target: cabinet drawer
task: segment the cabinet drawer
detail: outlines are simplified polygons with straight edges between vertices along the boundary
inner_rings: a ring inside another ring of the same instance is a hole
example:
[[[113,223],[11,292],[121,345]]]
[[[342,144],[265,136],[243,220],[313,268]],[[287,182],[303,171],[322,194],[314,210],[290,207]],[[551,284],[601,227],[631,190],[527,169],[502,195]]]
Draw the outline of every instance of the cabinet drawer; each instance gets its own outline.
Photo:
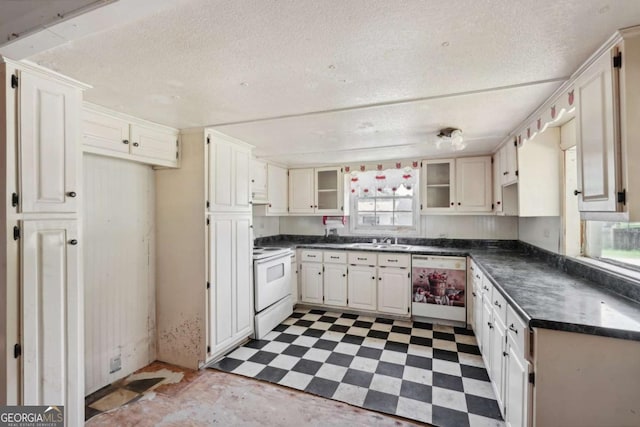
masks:
[[[346,252],[329,251],[325,251],[323,257],[324,262],[327,263],[335,263],[346,264],[347,262],[347,256]]]
[[[511,340],[515,343],[518,348],[518,352],[524,356],[524,355],[527,350],[526,345],[528,341],[529,330],[526,323],[518,316],[513,308],[509,305],[507,308],[506,321],[507,334]]]
[[[489,279],[483,275],[479,275],[481,276],[480,281],[480,291],[482,295],[486,294],[490,299],[493,286]]]
[[[398,267],[408,268],[410,265],[411,260],[410,255],[398,254],[389,253],[391,254],[379,253],[377,256],[378,265],[381,266]]]
[[[495,315],[500,318],[501,322],[504,324],[506,323],[506,319],[507,305],[506,301],[502,294],[494,287],[493,287],[492,291],[492,295],[491,302]]]
[[[483,277],[483,275],[477,265],[472,261],[470,265],[470,269],[471,279],[473,285],[473,289],[477,291],[477,292],[481,292]]]
[[[368,252],[348,252],[348,263],[355,265],[367,265],[376,266],[376,254]]]
[[[322,262],[323,260],[323,252],[319,250],[303,250],[301,253],[301,261],[304,262]]]

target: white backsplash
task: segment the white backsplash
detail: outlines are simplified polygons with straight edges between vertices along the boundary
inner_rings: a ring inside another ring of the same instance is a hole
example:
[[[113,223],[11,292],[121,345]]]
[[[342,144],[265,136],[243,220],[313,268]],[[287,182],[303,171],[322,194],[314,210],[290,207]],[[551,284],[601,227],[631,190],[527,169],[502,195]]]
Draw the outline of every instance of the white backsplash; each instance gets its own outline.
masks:
[[[561,222],[560,217],[527,217],[519,218],[519,222],[518,226],[519,232],[519,239],[530,244],[555,253],[560,253],[560,244]]]
[[[276,235],[280,234],[280,224],[279,217],[273,217],[259,216],[253,215],[253,230],[254,238],[258,238],[263,237]]]
[[[432,215],[430,216],[421,216],[421,232],[419,237],[432,238],[477,239],[492,239],[509,240],[518,238],[518,219],[514,217],[508,217],[484,215],[470,215],[460,216]],[[321,217],[293,216],[289,217],[280,217],[279,234],[307,235],[324,235],[324,229]],[[338,231],[338,235],[350,235],[348,221],[344,228]]]

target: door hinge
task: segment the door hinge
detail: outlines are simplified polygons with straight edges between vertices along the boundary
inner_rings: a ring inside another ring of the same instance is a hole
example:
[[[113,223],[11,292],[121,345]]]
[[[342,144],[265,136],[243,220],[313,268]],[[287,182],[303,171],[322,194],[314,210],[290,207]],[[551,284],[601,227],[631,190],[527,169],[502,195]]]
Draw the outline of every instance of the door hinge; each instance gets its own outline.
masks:
[[[17,342],[14,346],[14,358],[16,358],[16,359],[22,355],[22,349],[20,344],[18,343]]]
[[[494,162],[494,158],[492,156],[491,160],[491,164],[495,163]]]
[[[517,169],[515,172],[516,177],[517,176],[519,176],[519,172]]]
[[[529,372],[528,382],[534,385],[535,385],[535,372],[531,372],[530,374]]]
[[[613,57],[613,67],[616,68],[621,68],[622,64],[622,54],[623,53],[619,52]]]
[[[517,147],[517,139],[514,139],[514,147]]]
[[[420,207],[421,211],[423,209],[423,205],[421,203]]]
[[[622,203],[624,206],[626,203],[626,191],[624,188],[623,190],[617,193],[617,203]]]
[[[410,273],[407,273],[408,277],[409,279],[410,277]]]
[[[422,167],[423,166],[423,162],[420,162],[420,166]]]
[[[17,207],[19,202],[19,198],[18,194],[14,192],[13,194],[12,192],[12,205],[13,207]]]
[[[206,144],[210,144],[210,136],[207,136],[206,140]]]
[[[206,289],[210,289],[210,282],[206,282]]]
[[[211,353],[211,346],[207,346],[207,353]]]
[[[13,231],[13,238],[14,240],[18,240],[20,237],[20,228],[18,226],[14,226]]]
[[[407,313],[410,313],[410,309],[409,306],[407,309]]]
[[[206,203],[206,207],[209,208],[210,207],[210,203],[207,199]]]
[[[494,208],[494,204],[492,202],[491,206],[491,210],[495,209]]]
[[[11,87],[13,88],[17,88],[19,85],[19,79],[17,75],[13,74],[11,77]]]
[[[210,224],[210,220],[211,219],[207,218],[206,223],[208,226]]]
[[[341,174],[343,172],[343,168],[341,168],[340,170]]]

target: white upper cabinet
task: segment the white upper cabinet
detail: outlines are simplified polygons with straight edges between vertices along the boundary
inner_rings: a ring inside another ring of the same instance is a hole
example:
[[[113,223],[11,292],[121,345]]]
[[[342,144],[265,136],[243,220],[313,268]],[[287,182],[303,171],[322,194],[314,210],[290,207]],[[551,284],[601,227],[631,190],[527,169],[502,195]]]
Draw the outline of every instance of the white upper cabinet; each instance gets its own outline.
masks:
[[[457,209],[466,212],[490,212],[492,209],[492,183],[491,179],[492,173],[490,156],[463,158],[456,160],[456,187]]]
[[[217,132],[210,131],[207,136],[208,157],[209,161],[208,168],[209,175],[208,188],[209,212],[251,212],[250,172],[249,167],[251,159],[251,147]]]
[[[617,52],[617,48],[606,53],[590,66],[576,82],[575,89],[577,97],[576,125],[579,183],[580,187],[579,211],[614,212],[618,211],[617,192],[620,186],[620,137],[617,125],[618,115],[617,106],[619,102],[617,93],[619,69],[614,67],[612,61]]]
[[[176,165],[178,160],[178,133],[173,131],[149,126],[135,124],[131,124],[130,127],[130,151],[133,156],[149,159],[149,163],[156,161],[162,163],[166,163],[172,166]]]
[[[278,215],[286,215],[288,206],[288,174],[287,169],[270,164],[269,163],[267,168],[268,186],[268,199],[267,214]]]
[[[426,160],[422,161],[421,208],[421,214],[448,213],[491,212],[492,208],[492,172],[490,155],[489,156],[475,157],[452,159]]]
[[[518,161],[517,148],[515,142],[508,142],[499,149],[500,155],[499,157],[500,161],[499,166],[500,170],[501,182],[502,185],[509,185],[517,182],[519,173],[518,168]]]
[[[20,75],[19,92],[19,155],[20,210],[25,213],[53,213],[62,212],[71,213],[77,211],[78,173],[77,164],[79,156],[79,111],[81,99],[81,90],[28,72],[22,71]]]
[[[85,102],[82,114],[82,145],[83,151],[101,155],[120,158],[158,166],[171,167],[177,167],[179,158],[179,147],[178,130],[159,125],[129,116],[117,113]]]
[[[342,168],[329,167],[327,168],[315,168],[315,213],[322,214],[342,214],[344,210],[344,203],[343,182]]]
[[[252,199],[254,204],[261,203],[268,203],[268,167],[267,163],[256,159],[252,159],[251,174],[251,181]]]
[[[502,152],[500,150],[493,154],[492,162],[493,182],[493,211],[498,214],[501,214],[503,211],[503,201],[502,180],[502,176],[500,171],[500,167],[501,157]]]
[[[455,211],[456,207],[455,200],[455,159],[443,159],[441,160],[426,160],[422,162],[423,187],[423,201],[421,205],[421,211],[424,213],[441,212],[450,212]]]
[[[315,200],[314,193],[314,169],[289,169],[289,212],[295,214],[305,214],[314,213]]]

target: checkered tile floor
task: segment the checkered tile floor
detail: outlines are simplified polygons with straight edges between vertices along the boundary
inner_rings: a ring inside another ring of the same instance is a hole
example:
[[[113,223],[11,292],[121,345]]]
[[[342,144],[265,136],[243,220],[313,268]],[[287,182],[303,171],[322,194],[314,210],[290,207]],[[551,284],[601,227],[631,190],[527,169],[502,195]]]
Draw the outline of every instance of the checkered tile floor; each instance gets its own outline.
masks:
[[[504,426],[491,385],[472,331],[461,328],[313,310],[296,309],[292,316],[277,327],[263,340],[253,340],[233,351],[210,367],[220,370],[275,383],[357,406],[440,426]]]

